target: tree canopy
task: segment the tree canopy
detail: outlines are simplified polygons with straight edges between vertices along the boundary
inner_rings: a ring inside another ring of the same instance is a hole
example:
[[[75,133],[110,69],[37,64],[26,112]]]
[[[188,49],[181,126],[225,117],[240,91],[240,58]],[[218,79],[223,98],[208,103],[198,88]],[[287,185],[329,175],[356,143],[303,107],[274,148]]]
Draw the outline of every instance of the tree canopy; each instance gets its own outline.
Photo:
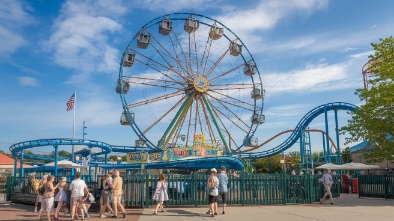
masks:
[[[374,159],[374,161],[382,161],[384,158],[390,161],[394,161],[394,80],[394,38],[391,36],[385,39],[380,39],[380,43],[373,43],[371,44],[374,49],[374,54],[370,55],[370,69],[374,76],[367,82],[371,87],[366,89],[362,88],[356,90],[355,94],[358,95],[361,101],[365,101],[365,104],[357,108],[351,114],[352,118],[348,121],[348,125],[341,128],[342,133],[348,132],[350,136],[346,138],[346,144],[349,143],[363,141],[368,141],[375,146],[374,150],[364,154],[366,159]]]

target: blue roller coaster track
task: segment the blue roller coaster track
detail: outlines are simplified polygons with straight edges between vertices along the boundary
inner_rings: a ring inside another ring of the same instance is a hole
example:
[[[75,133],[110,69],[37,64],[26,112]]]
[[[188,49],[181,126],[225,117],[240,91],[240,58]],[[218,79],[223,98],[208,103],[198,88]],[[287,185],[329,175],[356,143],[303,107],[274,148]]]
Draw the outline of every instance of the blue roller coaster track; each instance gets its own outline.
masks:
[[[299,135],[300,131],[304,131],[308,126],[316,117],[329,111],[342,110],[349,111],[353,111],[357,107],[352,104],[344,102],[334,102],[332,103],[328,103],[317,107],[313,109],[306,114],[304,116],[299,122],[295,128],[293,133],[281,144],[271,149],[263,151],[248,153],[244,153],[240,154],[241,157],[246,158],[262,158],[272,156],[281,153],[286,150],[290,148],[299,139]]]
[[[344,102],[334,102],[318,106],[307,113],[299,122],[295,128],[293,133],[281,144],[271,149],[262,151],[247,153],[242,153],[236,152],[231,156],[207,158],[189,159],[166,162],[160,162],[147,164],[146,168],[184,168],[205,169],[214,167],[225,166],[231,168],[240,170],[244,168],[244,164],[241,158],[263,158],[278,154],[290,148],[299,138],[299,131],[305,130],[308,126],[316,117],[329,111],[343,110],[348,111],[353,111],[357,107],[352,104]],[[21,142],[13,145],[9,148],[15,158],[19,154],[24,150],[31,148],[43,146],[52,146],[56,147],[60,145],[83,145],[93,149],[95,147],[103,149],[101,152],[93,153],[92,155],[108,154],[114,152],[120,152],[124,153],[135,152],[156,152],[156,150],[146,147],[118,146],[113,146],[104,142],[82,139],[59,138],[55,139],[44,139]],[[139,165],[127,164],[114,165],[101,165],[105,168],[134,168],[139,167]],[[24,155],[24,158],[30,158],[40,160],[50,160],[50,158],[48,157],[32,155]]]

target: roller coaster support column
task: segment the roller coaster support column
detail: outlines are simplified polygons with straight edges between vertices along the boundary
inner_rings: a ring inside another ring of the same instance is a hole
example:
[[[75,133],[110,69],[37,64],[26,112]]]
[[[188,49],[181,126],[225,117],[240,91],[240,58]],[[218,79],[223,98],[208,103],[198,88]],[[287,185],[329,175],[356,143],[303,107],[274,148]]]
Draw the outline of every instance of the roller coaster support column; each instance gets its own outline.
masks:
[[[325,104],[324,108],[325,120],[326,136],[327,152],[326,150],[327,159],[327,163],[330,163],[331,162],[331,158],[330,154],[331,156],[330,149],[329,138],[328,121],[327,111],[327,107]]]
[[[108,155],[106,152],[105,157],[105,165],[107,165],[108,159]],[[107,172],[107,169],[104,169],[104,174],[108,173]]]
[[[20,159],[20,170],[19,177],[22,178],[24,174],[23,175],[23,170],[24,156],[23,150],[21,150]]]
[[[89,156],[88,165],[89,173],[88,171],[89,176],[89,180],[88,178],[89,182],[91,182],[91,168],[90,164],[91,158],[91,146],[89,146]]]
[[[301,127],[299,131],[300,143],[300,159],[301,157],[300,162],[301,160],[300,165],[300,171],[302,171],[305,162],[304,161],[304,150],[303,135],[303,131]]]
[[[337,148],[337,164],[340,165],[341,165],[341,158],[340,143],[339,136],[338,121],[337,110],[334,110],[335,116],[336,132]]]
[[[327,157],[326,153],[325,140],[324,133],[322,133],[322,138],[323,146],[324,162],[326,165],[327,161]]]
[[[55,155],[54,170],[54,175],[55,177],[58,176],[58,145],[54,145],[55,151]]]
[[[16,177],[17,169],[17,156],[14,156],[14,177]]]

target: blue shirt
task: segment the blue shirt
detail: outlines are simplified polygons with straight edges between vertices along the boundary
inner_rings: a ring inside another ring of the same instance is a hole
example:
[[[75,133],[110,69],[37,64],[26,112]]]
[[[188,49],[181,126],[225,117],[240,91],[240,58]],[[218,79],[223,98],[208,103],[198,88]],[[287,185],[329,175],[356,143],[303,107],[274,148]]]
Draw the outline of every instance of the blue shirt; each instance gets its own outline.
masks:
[[[227,175],[225,173],[221,173],[217,175],[218,181],[219,179],[219,183],[218,192],[221,193],[227,193],[228,191],[227,189],[228,179]]]

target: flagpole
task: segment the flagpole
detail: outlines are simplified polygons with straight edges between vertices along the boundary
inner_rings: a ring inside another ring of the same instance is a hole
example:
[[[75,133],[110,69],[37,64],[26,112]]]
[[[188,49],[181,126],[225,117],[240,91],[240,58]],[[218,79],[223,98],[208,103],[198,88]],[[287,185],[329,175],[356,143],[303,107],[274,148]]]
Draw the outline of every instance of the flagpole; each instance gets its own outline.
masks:
[[[74,90],[74,99],[73,114],[73,137],[72,137],[74,140],[75,136],[75,124],[76,108],[76,90]],[[72,145],[72,162],[75,162],[74,149],[74,145]]]

